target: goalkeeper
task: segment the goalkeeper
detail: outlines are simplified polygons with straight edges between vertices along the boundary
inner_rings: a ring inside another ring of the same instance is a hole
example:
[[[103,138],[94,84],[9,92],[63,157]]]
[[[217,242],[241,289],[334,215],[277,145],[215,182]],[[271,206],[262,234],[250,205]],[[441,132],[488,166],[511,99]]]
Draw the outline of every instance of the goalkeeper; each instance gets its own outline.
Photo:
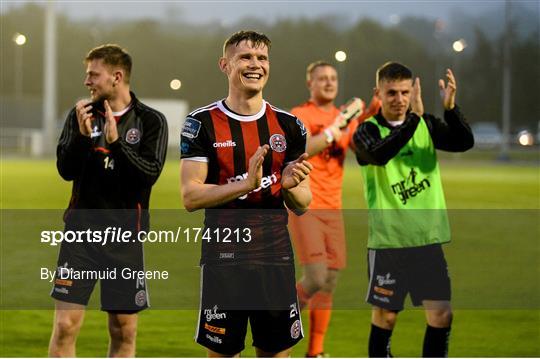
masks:
[[[413,80],[412,72],[400,63],[389,62],[377,69],[375,94],[382,102],[381,111],[360,125],[353,136],[357,159],[361,166],[364,182],[364,191],[369,212],[368,262],[369,282],[367,300],[372,306],[372,321],[368,348],[370,357],[390,357],[390,339],[399,311],[403,309],[404,299],[409,292],[414,306],[424,306],[427,322],[423,347],[423,357],[446,357],[448,353],[448,342],[452,318],[450,280],[441,244],[450,241],[449,225],[437,158],[435,149],[453,152],[461,152],[472,148],[474,141],[470,128],[455,103],[456,83],[453,73],[448,69],[446,73],[447,82],[438,80],[444,109],[444,120],[424,113],[419,79]]]
[[[342,206],[342,192],[343,166],[346,151],[351,141],[352,134],[362,119],[370,116],[378,111],[379,103],[376,99],[367,111],[362,114],[364,103],[358,99],[349,102],[347,108],[341,112],[334,104],[338,89],[338,79],[336,69],[329,63],[318,61],[308,65],[306,75],[310,98],[306,103],[292,109],[292,113],[302,120],[308,132],[307,149],[313,168],[311,175],[312,202],[307,213],[299,217],[293,214],[289,215],[289,226],[298,257],[303,267],[303,276],[297,284],[297,290],[301,309],[307,305],[310,309],[309,320],[309,343],[307,356],[322,356],[324,339],[330,320],[333,294],[336,284],[339,270],[344,269],[346,261],[344,225],[340,210]]]

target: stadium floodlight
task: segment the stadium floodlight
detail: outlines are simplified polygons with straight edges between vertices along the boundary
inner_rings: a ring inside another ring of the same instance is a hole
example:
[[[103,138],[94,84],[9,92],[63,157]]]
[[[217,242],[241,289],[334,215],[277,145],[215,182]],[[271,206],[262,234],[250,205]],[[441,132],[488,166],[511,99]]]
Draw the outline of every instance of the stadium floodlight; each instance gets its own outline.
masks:
[[[340,50],[335,53],[335,59],[339,62],[344,62],[346,60],[347,56],[346,52],[341,50]]]
[[[19,33],[15,33],[13,37],[13,41],[14,41],[16,45],[21,46],[25,44],[27,40],[26,36],[23,34]]]
[[[14,71],[14,84],[15,86],[14,91],[16,99],[20,100],[22,95],[23,79],[23,46],[27,40],[26,36],[18,32],[13,35],[13,40],[16,45],[15,47],[14,56],[15,56],[14,63],[15,68]]]
[[[182,84],[180,80],[175,78],[176,79],[171,80],[170,84],[170,88],[175,91],[180,89]]]
[[[464,39],[460,39],[455,41],[454,40],[452,47],[455,52],[462,52],[467,46],[467,44],[465,40]]]
[[[529,131],[525,130],[521,131],[520,131],[518,135],[518,141],[521,146],[530,146],[534,145],[534,137]]]
[[[337,99],[338,103],[343,103],[345,94],[345,60],[347,59],[347,55],[345,51],[341,50],[339,50],[335,52],[335,58],[338,62],[337,70],[340,78],[343,80],[339,82],[339,87]]]
[[[395,25],[399,25],[401,21],[401,17],[397,14],[392,14],[389,16],[389,20],[390,24]]]

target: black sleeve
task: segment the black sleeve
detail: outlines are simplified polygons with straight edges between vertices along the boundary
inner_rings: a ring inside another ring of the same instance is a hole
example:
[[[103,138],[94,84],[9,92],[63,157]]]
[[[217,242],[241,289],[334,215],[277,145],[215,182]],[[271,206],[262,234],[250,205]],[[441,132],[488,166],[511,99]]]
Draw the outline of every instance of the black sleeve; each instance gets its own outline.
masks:
[[[188,116],[185,120],[182,129],[180,141],[180,145],[181,159],[192,158],[196,157],[209,159],[210,155],[209,150],[211,148],[207,133],[202,123],[202,121],[194,117]]]
[[[456,106],[451,110],[444,111],[444,121],[434,116],[427,114],[424,115],[424,119],[427,125],[434,144],[436,149],[453,152],[462,152],[468,150],[474,146],[474,140],[472,131],[465,118],[457,106]]]
[[[364,122],[359,126],[353,136],[354,147],[357,160],[360,165],[372,164],[381,166],[385,164],[398,154],[401,149],[413,136],[417,128],[420,119],[415,113],[409,113],[406,118],[403,124],[392,129],[389,135],[384,138],[381,137],[378,127],[374,124],[370,122]]]
[[[75,110],[76,109],[72,109],[66,119],[57,147],[57,169],[62,178],[68,181],[74,180],[81,172],[84,166],[93,142],[90,137],[83,136],[80,132]]]
[[[147,111],[142,115],[144,119],[143,124],[143,132],[140,145],[137,152],[127,144],[124,139],[120,137],[114,142],[109,145],[115,160],[120,168],[131,176],[132,175],[141,182],[148,185],[153,185],[157,180],[162,170],[165,161],[168,142],[168,131],[167,122],[164,116],[157,111]]]
[[[293,117],[292,120],[288,121],[289,127],[287,142],[287,150],[285,158],[285,164],[296,160],[301,155],[306,152],[307,131],[304,125],[300,119]]]

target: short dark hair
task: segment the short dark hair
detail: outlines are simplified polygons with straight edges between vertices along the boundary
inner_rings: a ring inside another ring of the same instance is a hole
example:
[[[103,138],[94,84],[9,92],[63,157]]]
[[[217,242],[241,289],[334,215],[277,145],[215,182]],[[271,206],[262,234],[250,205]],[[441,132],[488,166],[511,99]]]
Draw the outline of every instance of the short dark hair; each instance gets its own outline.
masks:
[[[377,69],[376,76],[376,85],[378,85],[380,81],[384,80],[393,81],[405,80],[412,79],[413,77],[412,71],[404,65],[396,62],[387,62]]]
[[[105,44],[92,49],[89,52],[85,58],[84,63],[87,63],[93,60],[97,60],[101,59],[105,64],[116,67],[120,67],[124,70],[125,74],[124,78],[126,83],[130,83],[129,82],[132,66],[132,58],[126,50],[115,44]]]
[[[306,71],[306,80],[308,81],[310,80],[312,75],[316,68],[321,67],[330,67],[334,69],[336,69],[333,65],[327,62],[322,60],[318,60],[318,61],[313,62],[308,65]]]
[[[243,41],[251,41],[254,47],[265,46],[270,50],[271,45],[271,41],[265,34],[254,31],[248,30],[242,30],[233,34],[224,42],[223,49],[223,55],[225,55],[226,49],[230,46],[235,45],[233,46],[237,46]]]

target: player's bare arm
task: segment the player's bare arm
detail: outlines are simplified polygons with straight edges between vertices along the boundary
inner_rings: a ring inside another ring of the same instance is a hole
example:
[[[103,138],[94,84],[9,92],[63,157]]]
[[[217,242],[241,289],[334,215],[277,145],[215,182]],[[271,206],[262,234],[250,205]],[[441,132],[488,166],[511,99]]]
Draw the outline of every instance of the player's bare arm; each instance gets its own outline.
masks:
[[[318,134],[313,136],[308,133],[307,144],[306,150],[310,157],[314,156],[321,152],[328,147],[333,143],[339,141],[343,133],[337,126],[331,125]]]
[[[412,89],[410,103],[411,111],[420,117],[424,114],[424,108],[421,96],[421,89],[420,80],[421,79],[417,78],[414,81],[413,87]]]
[[[246,179],[239,181],[221,185],[207,184],[205,182],[208,172],[208,164],[204,162],[193,161],[185,159],[181,161],[181,192],[184,205],[188,211],[192,211],[203,208],[212,208],[231,201],[259,187],[261,183],[262,175],[262,165],[265,157],[268,152],[269,145],[265,145],[258,148],[254,155],[249,159],[248,175]]]
[[[76,114],[80,132],[83,136],[90,137],[92,131],[91,126],[92,116],[91,109],[92,111],[92,106],[89,100],[85,99],[76,102]]]
[[[111,143],[116,141],[119,137],[117,127],[116,121],[112,113],[113,112],[107,99],[104,102],[104,106],[106,111],[105,116],[106,114],[106,123],[104,127],[104,130],[106,138],[107,143]]]
[[[282,185],[282,191],[285,203],[289,209],[304,211],[309,206],[312,197],[309,185],[309,174],[314,167],[307,160],[308,154],[304,153],[296,160],[291,163],[283,170],[281,183]]]
[[[446,70],[447,85],[443,79],[439,79],[439,85],[441,96],[445,110],[452,110],[455,106],[455,97],[457,89],[456,81],[453,72],[449,69]]]

